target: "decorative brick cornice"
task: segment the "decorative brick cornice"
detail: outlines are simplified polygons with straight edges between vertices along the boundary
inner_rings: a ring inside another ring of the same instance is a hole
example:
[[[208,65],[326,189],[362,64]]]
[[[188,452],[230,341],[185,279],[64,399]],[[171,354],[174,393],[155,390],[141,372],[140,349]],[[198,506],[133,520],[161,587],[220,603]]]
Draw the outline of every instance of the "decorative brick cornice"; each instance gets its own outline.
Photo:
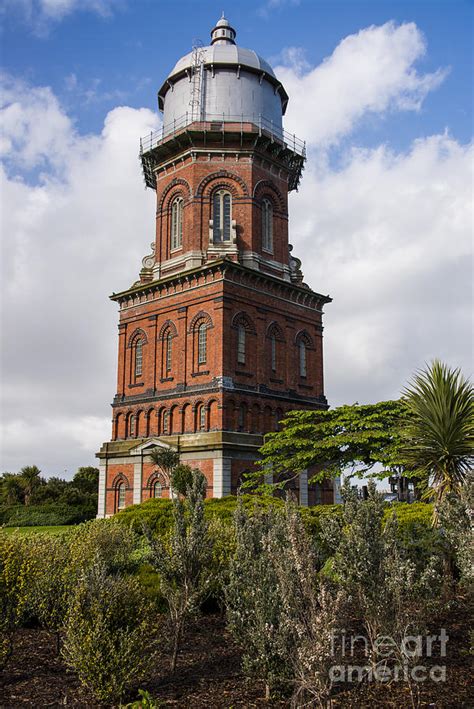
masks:
[[[134,307],[157,299],[165,296],[177,294],[196,287],[207,286],[213,283],[224,279],[229,282],[255,289],[259,292],[265,292],[274,297],[289,301],[302,306],[321,311],[324,304],[331,302],[332,298],[318,293],[305,286],[301,286],[268,274],[254,270],[225,258],[222,258],[192,269],[171,275],[158,280],[143,284],[137,284],[125,291],[114,293],[110,296],[111,300],[119,302],[122,307]]]

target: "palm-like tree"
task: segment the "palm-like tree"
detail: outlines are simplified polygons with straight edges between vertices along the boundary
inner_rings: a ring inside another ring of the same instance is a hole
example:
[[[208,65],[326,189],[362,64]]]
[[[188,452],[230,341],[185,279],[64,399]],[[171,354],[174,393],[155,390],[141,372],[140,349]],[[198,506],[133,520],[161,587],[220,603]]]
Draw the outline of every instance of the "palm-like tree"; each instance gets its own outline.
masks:
[[[474,388],[472,383],[464,378],[459,369],[452,369],[436,359],[426,369],[415,374],[412,381],[403,391],[410,415],[402,433],[404,441],[403,451],[407,469],[411,469],[415,476],[425,481],[429,486],[427,493],[435,498],[435,507],[451,492],[458,493],[474,463]]]
[[[20,474],[20,482],[24,491],[25,505],[30,505],[32,496],[35,491],[42,483],[40,475],[41,472],[36,465],[22,467]]]
[[[155,447],[150,452],[150,457],[153,463],[161,468],[170,481],[173,469],[179,464],[179,453],[173,449],[167,448]]]

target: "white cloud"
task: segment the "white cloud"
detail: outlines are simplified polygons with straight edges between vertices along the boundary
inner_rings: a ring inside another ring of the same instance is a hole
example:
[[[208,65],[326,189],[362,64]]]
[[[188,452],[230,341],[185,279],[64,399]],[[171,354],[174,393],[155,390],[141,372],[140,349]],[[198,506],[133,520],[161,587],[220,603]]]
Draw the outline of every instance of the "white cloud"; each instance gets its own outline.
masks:
[[[389,111],[419,110],[426,95],[440,85],[448,72],[440,69],[433,73],[419,74],[414,65],[426,52],[426,41],[414,22],[397,25],[392,21],[380,26],[372,26],[342,40],[331,55],[310,71],[302,60],[302,53],[296,48],[287,49],[284,59],[289,65],[276,67],[276,73],[290,95],[290,100],[285,125],[289,131],[307,139],[310,144],[326,147],[336,144],[342,137],[349,134],[361,118],[369,113],[383,114]]]
[[[4,0],[0,12],[4,15],[16,15],[32,27],[33,32],[41,36],[47,35],[51,25],[56,24],[72,13],[80,11],[92,12],[102,17],[110,17],[114,11],[123,7],[126,0]]]
[[[415,142],[407,153],[395,154],[382,146],[373,150],[353,150],[342,169],[336,172],[309,162],[299,194],[291,198],[291,232],[296,254],[305,254],[303,265],[306,282],[322,293],[330,293],[335,301],[326,307],[325,340],[326,392],[331,404],[374,401],[397,396],[412,371],[436,356],[471,373],[473,352],[470,346],[473,212],[472,207],[472,182],[473,146],[461,145],[448,135],[436,135]]]
[[[148,252],[153,237],[154,193],[145,190],[137,158],[139,137],[158,127],[158,116],[147,109],[117,108],[107,114],[101,135],[79,136],[49,89],[30,87],[10,80],[7,84],[8,97],[18,121],[5,121],[3,143],[5,168],[0,172],[3,241],[2,252],[2,292],[1,315],[4,344],[2,371],[3,419],[17,431],[31,430],[38,447],[39,465],[50,472],[59,454],[49,445],[57,430],[56,443],[67,465],[92,462],[95,450],[104,438],[102,432],[87,454],[59,430],[57,420],[70,431],[85,431],[84,421],[91,417],[101,417],[110,430],[110,402],[113,396],[115,383],[116,307],[107,300],[111,292],[128,286],[136,279],[143,255]],[[3,433],[3,468],[19,467],[30,444],[25,442],[25,454],[17,446],[18,439],[8,427]],[[36,170],[29,184],[19,175],[25,165]],[[41,436],[33,434],[41,421]]]

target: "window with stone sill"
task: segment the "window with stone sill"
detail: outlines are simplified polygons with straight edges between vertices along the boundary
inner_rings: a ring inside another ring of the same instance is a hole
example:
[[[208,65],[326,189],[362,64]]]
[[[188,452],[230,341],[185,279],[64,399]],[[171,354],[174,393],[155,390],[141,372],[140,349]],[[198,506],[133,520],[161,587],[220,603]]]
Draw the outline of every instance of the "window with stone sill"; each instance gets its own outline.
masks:
[[[207,324],[203,322],[198,325],[197,331],[197,351],[198,349],[197,364],[200,365],[207,363]]]
[[[264,199],[262,203],[262,249],[270,253],[273,253],[273,206],[269,199]]]
[[[173,201],[171,209],[171,250],[179,249],[182,245],[183,229],[183,204],[184,206],[183,198],[179,197]]]
[[[238,324],[238,332],[237,355],[237,362],[240,364],[245,364],[246,358],[246,330],[244,324]]]
[[[125,507],[126,493],[126,489],[125,484],[122,482],[116,486],[115,497],[115,508],[117,512],[123,510]]]
[[[213,243],[231,242],[232,211],[232,201],[231,194],[224,190],[217,190],[213,196],[213,205],[212,216]]]

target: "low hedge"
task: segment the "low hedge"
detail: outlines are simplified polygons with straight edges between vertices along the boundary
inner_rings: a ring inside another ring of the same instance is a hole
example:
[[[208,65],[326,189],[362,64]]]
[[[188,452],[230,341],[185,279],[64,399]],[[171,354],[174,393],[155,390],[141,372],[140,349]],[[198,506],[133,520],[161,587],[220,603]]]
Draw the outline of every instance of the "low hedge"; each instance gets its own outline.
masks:
[[[441,536],[438,530],[432,527],[432,505],[419,502],[410,504],[406,503],[387,503],[385,514],[385,521],[394,511],[398,521],[398,535],[402,546],[406,548],[412,558],[421,562],[441,543]],[[114,516],[117,521],[129,525],[140,534],[144,525],[158,535],[164,535],[170,530],[172,523],[172,501],[168,499],[150,499],[140,504],[131,506]],[[301,512],[304,524],[316,543],[321,543],[323,556],[325,553],[325,544],[322,540],[321,531],[327,519],[341,516],[342,505],[333,504],[299,508]],[[209,522],[215,521],[221,524],[231,524],[237,505],[237,496],[227,496],[223,498],[213,498],[205,500],[205,514]],[[270,506],[282,508],[284,504],[281,499],[265,496],[243,495],[241,499],[244,507],[248,510],[257,509],[265,509]]]
[[[52,526],[58,526],[78,524],[93,519],[96,515],[96,508],[89,505],[69,505],[61,503],[52,503],[40,505],[24,505],[0,506],[0,525],[7,527]]]

